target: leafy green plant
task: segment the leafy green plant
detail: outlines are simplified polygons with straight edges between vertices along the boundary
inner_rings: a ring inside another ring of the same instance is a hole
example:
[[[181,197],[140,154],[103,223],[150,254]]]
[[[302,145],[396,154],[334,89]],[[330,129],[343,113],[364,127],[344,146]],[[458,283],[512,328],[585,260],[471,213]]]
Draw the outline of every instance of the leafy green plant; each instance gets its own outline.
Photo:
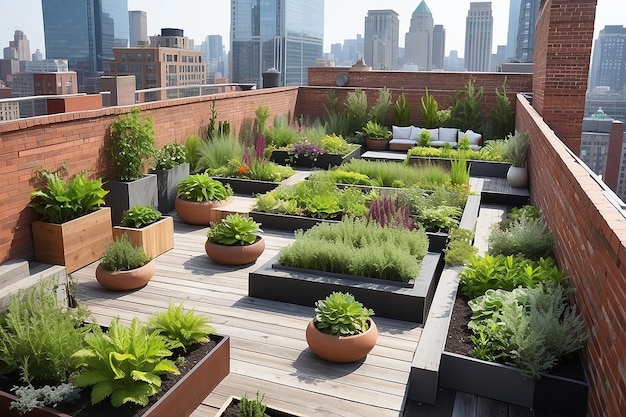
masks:
[[[365,92],[360,89],[356,89],[347,93],[345,104],[346,115],[348,119],[350,127],[350,132],[361,130],[368,120],[367,109],[368,111],[367,97]]]
[[[156,331],[150,333],[135,317],[129,327],[120,324],[118,319],[114,318],[111,322],[107,333],[96,331],[85,336],[86,347],[73,355],[82,370],[73,383],[79,387],[92,386],[91,395],[91,404],[96,404],[109,397],[113,406],[118,407],[127,403],[134,403],[145,407],[150,397],[159,391],[161,384],[161,376],[168,373],[179,374],[176,365],[168,358],[173,354],[167,347],[167,340]]]
[[[421,109],[422,117],[424,121],[424,126],[427,128],[434,128],[438,126],[438,104],[434,97],[430,95],[427,88],[425,88],[425,95],[421,99]]]
[[[46,221],[59,224],[75,219],[89,213],[105,203],[104,197],[108,192],[103,189],[101,179],[89,180],[81,173],[66,181],[61,178],[58,173],[53,173],[42,171],[37,174],[46,181],[46,187],[31,193],[32,200],[29,206],[35,209],[37,213],[41,214]]]
[[[391,131],[386,127],[372,120],[369,120],[362,129],[364,135],[368,138],[373,139],[377,139],[386,140],[391,137]]]
[[[388,110],[391,105],[391,90],[385,87],[378,90],[378,98],[375,104],[369,109],[368,116],[370,119],[380,124],[385,124],[385,116]]]
[[[322,300],[315,301],[315,325],[318,330],[331,335],[340,336],[348,336],[363,333],[369,329],[369,317],[375,313],[372,309],[365,308],[362,303],[356,301],[352,294],[339,292],[334,292]]]
[[[508,162],[508,158],[506,154],[506,140],[490,140],[485,142],[484,146],[482,147],[478,153],[479,157],[473,157],[470,159],[478,159],[494,161],[501,162]]]
[[[155,170],[164,170],[171,169],[182,164],[187,162],[187,149],[185,145],[178,143],[168,143],[160,149],[156,151],[155,158],[155,164],[154,166]]]
[[[255,160],[250,162],[249,170],[247,177],[251,179],[256,180],[279,182],[294,175],[295,172],[292,167],[279,165],[266,160]]]
[[[462,153],[467,152],[471,150],[469,137],[466,135],[462,135],[459,140],[459,142],[457,148],[460,153]]]
[[[259,233],[261,233],[260,224],[256,223],[251,217],[243,216],[237,213],[233,213],[228,215],[218,223],[211,223],[207,233],[207,239],[211,242],[229,246],[240,245],[248,245],[254,243],[259,237]]]
[[[523,218],[530,220],[540,220],[542,217],[540,209],[534,206],[530,205],[525,205],[521,207],[513,207],[507,214],[505,219],[499,223],[499,228],[502,230],[506,230],[510,227],[511,223],[521,220]]]
[[[260,393],[257,391],[255,399],[248,399],[246,394],[244,394],[239,403],[238,417],[262,417],[266,416],[265,411],[267,407],[263,404],[264,394],[259,397]]]
[[[418,215],[418,221],[425,229],[430,231],[449,230],[458,226],[462,214],[462,210],[458,207],[448,206],[439,206],[435,207],[423,208]]]
[[[410,105],[406,99],[405,93],[403,91],[396,100],[392,109],[393,119],[394,117],[394,123],[399,126],[410,126],[411,109]]]
[[[420,133],[419,137],[418,138],[418,145],[421,147],[429,147],[430,145],[431,139],[431,135],[429,131],[425,129],[423,129]]]
[[[147,159],[152,158],[155,154],[156,140],[154,136],[153,121],[151,116],[146,117],[143,124],[140,119],[140,110],[134,107],[131,112],[122,118],[114,121],[111,126],[111,130],[112,142],[109,148],[109,151],[116,169],[115,179],[119,181],[132,181],[141,177],[143,166]]]
[[[228,199],[233,193],[229,185],[224,186],[220,181],[210,178],[208,174],[194,174],[183,180],[177,185],[177,192],[179,197],[186,200],[199,202],[214,201],[222,201]]]
[[[507,93],[506,86],[507,80],[505,76],[501,89],[495,88],[496,100],[496,107],[491,109],[491,122],[493,130],[493,138],[503,138],[513,132],[515,123],[514,116]]]
[[[210,321],[207,317],[192,310],[185,311],[182,303],[178,305],[170,302],[166,311],[154,313],[148,320],[147,324],[148,330],[151,333],[155,331],[167,339],[169,349],[182,348],[185,352],[189,346],[200,343],[207,343],[209,340],[207,336],[214,333],[215,329],[210,325]]]
[[[504,230],[497,225],[492,228],[489,237],[489,252],[493,255],[516,255],[535,260],[552,256],[554,252],[554,239],[552,234],[547,228],[542,218],[534,218],[523,216],[509,222],[507,227]]]
[[[481,104],[483,93],[483,87],[476,88],[474,83],[475,79],[472,75],[462,90],[454,94],[452,101],[451,118],[456,126],[463,131],[470,129],[474,131],[481,131],[482,125]]]
[[[266,130],[265,135],[266,133],[267,143],[277,148],[281,148],[286,147],[298,141],[298,135],[297,131],[290,127],[286,120],[282,119],[277,119],[274,123],[272,127]]]
[[[126,211],[124,213],[121,220],[121,225],[126,227],[141,228],[158,221],[162,216],[161,212],[150,206],[144,205],[137,205],[130,208]]]
[[[478,248],[472,245],[472,242],[474,238],[474,232],[473,230],[458,228],[453,228],[449,234],[449,241],[446,248],[444,250],[444,258],[447,265],[465,265],[471,258],[477,254]]]
[[[129,239],[127,235],[123,234],[116,238],[113,242],[106,246],[104,254],[102,256],[100,265],[107,271],[126,271],[138,268],[144,265],[150,261],[150,257],[145,252],[142,247],[134,247]]]
[[[514,167],[524,167],[526,164],[527,152],[530,144],[528,132],[521,132],[516,130],[514,134],[507,135],[505,152],[508,159]]]
[[[450,179],[453,184],[462,185],[468,185],[470,177],[470,167],[464,159],[453,159],[451,162],[450,175]]]
[[[501,289],[509,291],[519,286],[534,287],[541,283],[548,282],[559,283],[563,281],[564,275],[557,267],[551,257],[534,261],[519,257],[498,255],[492,256],[487,254],[483,257],[473,257],[460,276],[461,292],[471,298],[484,294],[489,289]]]

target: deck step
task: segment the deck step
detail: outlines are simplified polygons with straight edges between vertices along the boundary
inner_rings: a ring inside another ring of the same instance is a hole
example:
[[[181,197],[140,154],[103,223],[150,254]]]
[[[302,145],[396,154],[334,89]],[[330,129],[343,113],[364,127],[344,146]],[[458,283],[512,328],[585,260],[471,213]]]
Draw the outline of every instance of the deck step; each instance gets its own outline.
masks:
[[[14,259],[6,262],[0,265],[0,289],[4,289],[4,288],[22,280],[30,275],[29,268],[29,264],[27,260],[19,259]]]
[[[19,291],[35,285],[41,280],[50,278],[55,281],[54,290],[60,305],[69,306],[68,297],[68,278],[64,266],[57,265],[37,264],[30,271],[28,261],[22,261],[26,263],[26,274],[22,276],[18,280],[14,280],[6,285],[0,286],[0,311],[5,310],[8,305],[10,296]]]

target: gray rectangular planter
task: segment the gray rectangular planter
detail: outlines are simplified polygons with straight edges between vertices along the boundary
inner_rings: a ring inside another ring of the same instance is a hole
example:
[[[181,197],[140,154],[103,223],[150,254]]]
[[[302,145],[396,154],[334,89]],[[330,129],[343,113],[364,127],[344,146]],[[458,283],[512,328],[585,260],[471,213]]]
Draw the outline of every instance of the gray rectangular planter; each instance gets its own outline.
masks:
[[[137,180],[128,182],[116,181],[107,181],[103,186],[104,189],[109,191],[105,198],[105,204],[111,208],[111,219],[113,225],[119,225],[124,212],[135,205],[147,205],[157,209],[158,203],[157,188],[157,176],[154,174],[147,174]]]
[[[359,146],[346,155],[332,154],[325,154],[319,155],[315,161],[307,157],[302,157],[294,158],[292,163],[290,160],[288,152],[283,150],[273,150],[270,159],[271,161],[281,165],[288,165],[309,168],[318,168],[327,169],[331,167],[338,166],[354,158],[360,158],[361,152],[361,146]]]
[[[163,214],[167,214],[174,210],[174,205],[177,194],[177,187],[179,182],[189,177],[189,173],[190,167],[189,163],[184,163],[170,169],[164,170],[156,170],[152,172],[157,175],[158,197],[158,210]]]
[[[221,177],[211,177],[214,179],[219,181],[224,185],[229,184],[235,194],[241,194],[250,195],[263,194],[273,190],[279,186],[281,182],[266,181],[260,180],[255,180],[243,178]]]
[[[427,314],[443,263],[442,255],[438,253],[427,253],[422,263],[420,274],[412,285],[397,282],[334,274],[317,271],[292,268],[288,270],[274,267],[277,260],[277,255],[255,271],[249,274],[248,291],[249,296],[313,307],[316,301],[324,298],[334,291],[349,292],[367,307],[372,308],[377,316],[413,322],[422,323]]]

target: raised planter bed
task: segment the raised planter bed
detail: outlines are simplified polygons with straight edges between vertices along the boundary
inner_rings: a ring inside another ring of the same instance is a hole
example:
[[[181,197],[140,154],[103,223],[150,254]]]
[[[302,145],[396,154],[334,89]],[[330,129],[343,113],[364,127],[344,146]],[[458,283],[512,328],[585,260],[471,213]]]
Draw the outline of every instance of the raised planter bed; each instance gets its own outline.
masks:
[[[224,185],[230,185],[235,194],[241,194],[250,195],[263,194],[271,191],[281,185],[281,182],[265,181],[242,178],[220,177],[211,177],[214,179],[219,181]]]
[[[214,417],[220,417],[237,416],[234,410],[230,409],[237,406],[240,402],[240,397],[232,396],[227,399],[227,400]],[[283,410],[279,408],[267,406],[265,411],[265,415],[271,417],[307,417],[306,415]]]
[[[476,177],[487,177],[506,178],[508,169],[511,165],[510,163],[478,160],[468,160],[467,162],[470,168],[470,175]],[[431,164],[441,166],[446,169],[450,170],[451,159],[447,158],[431,157],[425,157],[411,156],[409,161],[410,165],[419,166],[427,165]]]
[[[226,336],[211,335],[211,340],[216,341],[216,346],[171,388],[166,392],[141,415],[144,417],[187,417],[193,413],[200,404],[227,375],[230,371],[230,337]],[[17,410],[10,409],[10,403],[15,400],[15,396],[9,393],[0,391],[0,414],[4,417],[21,417]],[[49,407],[39,407],[26,414],[30,417],[73,417]],[[112,409],[110,415],[123,416],[123,408]]]
[[[315,161],[307,157],[293,158],[293,162],[290,161],[290,156],[288,152],[284,150],[273,150],[269,160],[278,164],[295,166],[307,168],[317,168],[328,169],[329,167],[338,166],[354,158],[359,158],[361,154],[361,147],[360,145],[346,155],[332,154],[325,154],[319,155]]]
[[[165,216],[156,222],[141,228],[136,228],[121,226],[113,226],[113,237],[114,239],[124,234],[127,235],[134,246],[141,246],[150,258],[154,258],[171,249],[174,247],[174,233],[173,218],[169,216]]]
[[[423,259],[420,273],[412,284],[329,273],[325,272],[276,266],[277,255],[255,271],[249,274],[248,291],[249,296],[313,307],[317,300],[324,298],[334,291],[350,292],[357,299],[375,311],[376,316],[421,323],[427,315],[443,263],[442,254],[429,252]]]

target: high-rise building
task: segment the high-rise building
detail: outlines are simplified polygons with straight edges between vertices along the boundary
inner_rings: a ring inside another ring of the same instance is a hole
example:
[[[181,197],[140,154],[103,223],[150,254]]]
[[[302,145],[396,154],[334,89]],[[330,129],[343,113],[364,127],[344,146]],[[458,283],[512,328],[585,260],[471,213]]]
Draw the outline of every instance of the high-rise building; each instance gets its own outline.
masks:
[[[26,62],[25,68],[25,72],[34,72],[38,73],[55,72],[68,72],[69,70],[68,60],[54,59],[48,59],[44,60],[37,60]]]
[[[37,50],[31,55],[32,59],[32,61],[38,61],[43,59],[43,55],[39,49],[35,49]]]
[[[395,11],[387,9],[388,10],[369,10],[365,20],[365,36],[364,55],[365,63],[375,70],[394,70],[398,69],[399,20],[398,15]]]
[[[616,94],[626,94],[626,30],[623,26],[607,25],[599,33],[599,37],[594,41],[593,56],[591,66],[591,74],[589,80],[589,89],[600,86],[609,87],[611,93]]]
[[[331,45],[331,47],[330,52],[333,58],[335,65],[344,65],[343,58],[343,47],[341,43],[335,43]]]
[[[497,45],[496,48],[497,52],[491,56],[491,65],[490,72],[500,72],[500,65],[506,63],[507,58],[506,57],[507,45]]]
[[[522,0],[520,6],[516,41],[515,60],[521,62],[534,62],[535,28],[538,15],[539,12],[540,0]]]
[[[207,78],[207,83],[216,83],[217,78],[218,79],[224,78],[225,74],[225,54],[223,42],[221,35],[208,35],[205,39],[201,46],[202,55],[206,66]]]
[[[445,50],[445,28],[441,25],[435,25],[433,29],[433,36],[432,59],[432,69],[444,70]]]
[[[280,84],[285,85],[306,85],[308,81],[308,67],[315,66],[316,60],[323,56],[324,0],[275,0],[269,1],[249,0],[231,0],[231,81],[238,83],[254,83],[261,87],[263,74],[272,68],[280,72]]]
[[[465,44],[465,68],[469,71],[477,71],[488,72],[490,68],[493,32],[493,19],[491,7],[491,2],[471,2],[470,7],[466,21]]]
[[[409,32],[405,34],[405,63],[417,65],[420,70],[430,70],[432,66],[433,34],[434,23],[432,14],[424,0],[422,0],[413,13],[410,22]]]
[[[507,49],[506,51],[507,59],[515,59],[516,50],[517,34],[519,23],[519,16],[520,10],[521,0],[510,0],[509,11],[509,16],[507,38]]]
[[[129,22],[129,37],[130,41],[129,45],[130,47],[141,46],[146,46],[149,41],[147,31],[147,11],[134,10],[128,12]]]
[[[129,36],[129,22],[127,0],[42,0],[42,4],[46,54],[47,59],[68,59],[70,69],[77,72],[79,91],[94,92],[99,92],[100,76],[106,72],[110,62],[113,58],[113,47],[127,47]]]
[[[444,65],[444,70],[449,71],[464,71],[464,59],[458,56],[458,50],[451,50],[449,56],[445,58]]]
[[[20,30],[16,30],[14,33],[14,40],[9,42],[9,46],[4,49],[3,54],[5,59],[16,59],[20,61],[31,61],[30,43],[25,34]]]
[[[345,39],[343,45],[343,59],[344,65],[349,66],[353,65],[360,58],[364,58],[364,40],[362,35],[358,34],[356,39]]]

